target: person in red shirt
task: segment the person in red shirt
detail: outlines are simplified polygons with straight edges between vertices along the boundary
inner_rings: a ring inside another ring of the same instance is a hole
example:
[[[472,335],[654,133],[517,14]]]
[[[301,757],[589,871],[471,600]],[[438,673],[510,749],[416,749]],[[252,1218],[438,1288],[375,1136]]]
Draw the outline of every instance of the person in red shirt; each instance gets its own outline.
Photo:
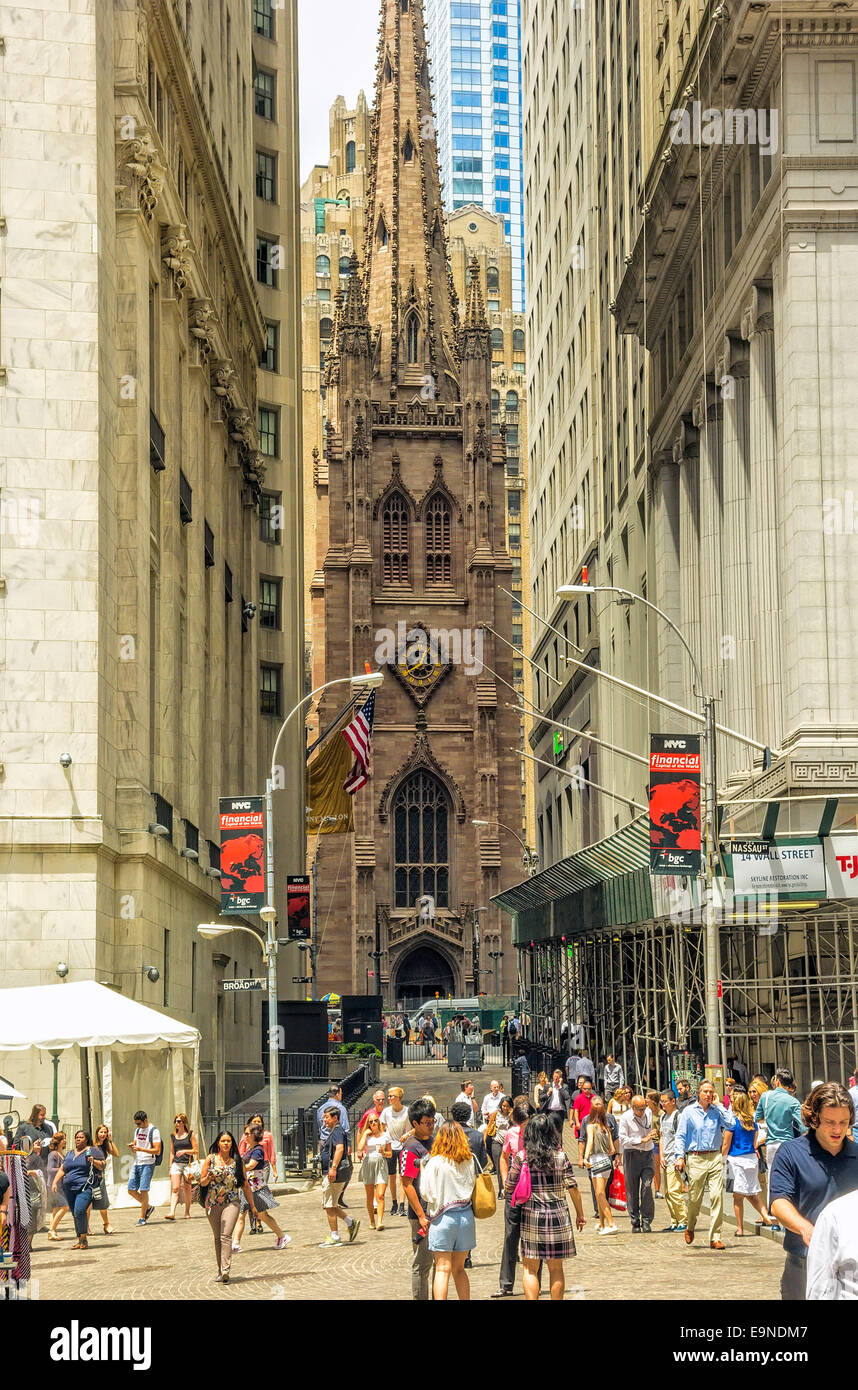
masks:
[[[578,1080],[578,1090],[572,1105],[572,1121],[577,1139],[582,1121],[589,1115],[592,1103],[593,1095],[592,1084],[588,1078],[581,1076]]]
[[[380,1117],[385,1105],[385,1091],[380,1089],[373,1093],[373,1105],[362,1114],[357,1127],[357,1136],[359,1138],[370,1116]]]

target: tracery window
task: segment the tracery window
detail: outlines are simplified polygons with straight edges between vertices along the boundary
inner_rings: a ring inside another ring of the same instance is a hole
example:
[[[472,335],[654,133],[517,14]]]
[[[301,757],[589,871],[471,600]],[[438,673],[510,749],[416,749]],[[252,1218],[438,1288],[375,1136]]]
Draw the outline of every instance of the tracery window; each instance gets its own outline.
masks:
[[[408,364],[413,365],[418,362],[418,342],[419,322],[416,314],[411,313],[408,317],[406,323],[406,352]]]
[[[421,896],[429,894],[434,900],[436,907],[449,907],[449,873],[448,819],[449,808],[447,795],[439,779],[428,771],[416,771],[403,782],[396,795],[393,808],[395,882],[394,893],[395,907],[412,907]]]
[[[426,583],[432,585],[450,585],[452,577],[451,526],[451,510],[443,496],[438,495],[431,499],[426,510]]]
[[[394,492],[385,501],[382,513],[383,579],[385,583],[400,584],[408,584],[410,579],[409,546],[409,530],[410,518],[407,503],[400,493]]]

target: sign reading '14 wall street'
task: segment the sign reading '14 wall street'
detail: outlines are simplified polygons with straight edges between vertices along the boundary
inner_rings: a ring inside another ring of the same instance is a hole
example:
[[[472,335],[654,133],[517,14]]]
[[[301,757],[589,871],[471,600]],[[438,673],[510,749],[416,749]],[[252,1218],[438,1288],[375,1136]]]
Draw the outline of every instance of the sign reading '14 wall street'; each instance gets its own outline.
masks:
[[[735,895],[774,894],[782,895],[803,894],[814,896],[824,896],[826,889],[825,867],[822,844],[817,837],[785,837],[776,841],[746,840],[726,841],[722,848],[729,857],[727,866],[733,880]]]
[[[701,760],[699,736],[664,735],[651,734],[650,742],[649,820],[650,824],[650,867],[653,874],[693,875],[699,872],[701,860],[701,817],[700,802]]]
[[[265,904],[265,844],[264,799],[261,795],[241,798],[220,798],[221,882],[221,914],[257,913]]]

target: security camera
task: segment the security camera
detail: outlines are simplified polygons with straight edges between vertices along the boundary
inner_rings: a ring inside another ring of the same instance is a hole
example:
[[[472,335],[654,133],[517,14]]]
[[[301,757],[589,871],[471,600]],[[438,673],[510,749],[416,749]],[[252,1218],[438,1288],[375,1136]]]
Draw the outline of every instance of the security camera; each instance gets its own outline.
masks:
[[[154,983],[158,981],[160,977],[160,970],[156,967],[153,966],[146,969],[146,976],[150,982]]]
[[[72,765],[72,757],[67,751],[61,755],[59,760],[62,767],[66,769]]]
[[[59,962],[56,968],[56,974],[61,979],[65,979],[69,973],[69,966],[64,962]]]
[[[246,601],[243,606],[242,610],[245,621],[250,621],[254,619],[256,612],[256,604],[251,601]]]

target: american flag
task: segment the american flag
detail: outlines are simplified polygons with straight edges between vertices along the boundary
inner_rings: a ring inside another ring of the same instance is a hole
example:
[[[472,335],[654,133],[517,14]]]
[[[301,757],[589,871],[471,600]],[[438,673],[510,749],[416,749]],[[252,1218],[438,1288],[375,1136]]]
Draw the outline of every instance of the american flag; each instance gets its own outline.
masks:
[[[355,762],[343,786],[344,790],[352,796],[368,782],[368,765],[370,756],[375,698],[373,690],[354,718],[342,731],[343,736],[355,755]]]

